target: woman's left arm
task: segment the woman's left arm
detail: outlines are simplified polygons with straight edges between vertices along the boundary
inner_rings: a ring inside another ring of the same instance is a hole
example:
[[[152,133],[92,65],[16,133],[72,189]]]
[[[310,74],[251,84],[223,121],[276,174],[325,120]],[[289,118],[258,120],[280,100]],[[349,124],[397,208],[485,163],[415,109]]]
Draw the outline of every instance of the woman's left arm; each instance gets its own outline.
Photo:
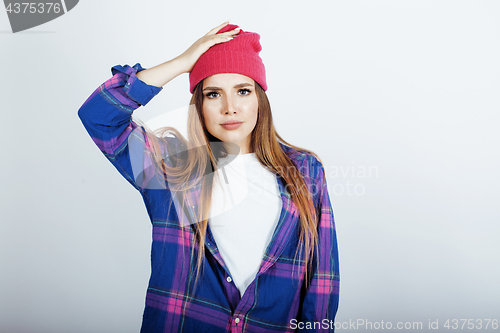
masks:
[[[310,284],[303,292],[303,300],[300,311],[298,321],[303,323],[300,325],[304,329],[298,329],[299,332],[334,332],[335,316],[338,308],[339,296],[339,264],[336,231],[332,208],[327,188],[327,184],[324,169],[321,163],[314,158],[313,165],[310,170],[312,183],[315,184],[312,188],[312,192],[316,206],[319,225],[318,226],[318,232],[319,252],[315,254],[313,265],[313,274],[310,280]],[[312,329],[307,329],[307,327],[312,327]]]

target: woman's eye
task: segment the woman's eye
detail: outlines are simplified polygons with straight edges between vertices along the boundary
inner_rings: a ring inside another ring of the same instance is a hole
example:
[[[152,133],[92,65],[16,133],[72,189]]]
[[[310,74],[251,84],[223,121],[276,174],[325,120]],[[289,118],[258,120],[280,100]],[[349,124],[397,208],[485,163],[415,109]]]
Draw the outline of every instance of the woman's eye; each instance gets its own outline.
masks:
[[[240,89],[239,92],[241,95],[247,95],[251,93],[252,92],[248,89]]]
[[[214,98],[218,96],[218,93],[216,92],[210,92],[205,95],[209,98]]]

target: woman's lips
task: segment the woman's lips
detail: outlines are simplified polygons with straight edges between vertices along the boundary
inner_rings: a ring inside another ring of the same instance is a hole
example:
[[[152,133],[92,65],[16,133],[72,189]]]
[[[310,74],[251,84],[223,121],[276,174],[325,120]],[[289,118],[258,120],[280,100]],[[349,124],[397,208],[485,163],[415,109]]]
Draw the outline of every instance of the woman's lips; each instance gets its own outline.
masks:
[[[227,121],[220,125],[227,130],[233,130],[238,128],[242,123],[243,122],[237,121]]]

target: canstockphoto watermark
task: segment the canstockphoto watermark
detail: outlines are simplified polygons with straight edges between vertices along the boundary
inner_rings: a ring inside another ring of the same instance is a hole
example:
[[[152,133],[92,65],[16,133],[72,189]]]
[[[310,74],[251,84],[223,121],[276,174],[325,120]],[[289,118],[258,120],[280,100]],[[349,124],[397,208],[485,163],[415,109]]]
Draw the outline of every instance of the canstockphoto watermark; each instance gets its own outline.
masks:
[[[331,193],[337,196],[345,195],[350,196],[360,196],[366,194],[366,180],[370,178],[379,178],[379,170],[377,166],[373,165],[360,165],[352,161],[351,165],[344,166],[340,165],[329,165],[324,166],[325,170],[325,174],[329,182]]]
[[[331,195],[340,196],[360,196],[365,195],[368,191],[368,179],[379,178],[379,170],[378,166],[351,161],[351,163],[333,165],[325,163],[323,165],[325,176],[328,182],[328,188]],[[146,125],[153,131],[170,124],[180,130],[181,134],[187,137],[187,127],[185,126],[189,119],[188,113],[195,110],[194,104],[168,112],[163,113],[146,121]],[[308,164],[304,164],[297,167],[276,167],[283,173],[293,176],[299,172],[303,175],[308,175]],[[320,189],[313,187],[306,187],[313,195]],[[191,120],[200,121],[195,116]]]
[[[365,319],[358,319],[340,322],[327,319],[319,321],[299,321],[295,319],[290,320],[290,329],[325,329],[348,330],[361,330],[365,331],[372,330],[421,330],[425,329],[436,330],[456,330],[460,331],[464,330],[499,329],[498,319],[473,318],[463,319],[429,319],[426,321],[396,321],[398,322],[379,320],[381,321],[372,321]]]
[[[55,19],[65,14],[76,6],[79,0],[39,1],[29,1],[23,2],[24,1],[3,0],[13,33],[29,29],[40,25]]]

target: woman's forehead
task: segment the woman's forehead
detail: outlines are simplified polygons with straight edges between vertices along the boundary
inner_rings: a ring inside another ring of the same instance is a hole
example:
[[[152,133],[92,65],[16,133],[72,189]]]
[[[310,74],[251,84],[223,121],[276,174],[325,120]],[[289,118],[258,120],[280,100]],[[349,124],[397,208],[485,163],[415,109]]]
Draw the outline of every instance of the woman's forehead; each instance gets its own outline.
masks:
[[[219,73],[205,78],[203,85],[204,88],[209,86],[224,87],[232,87],[238,84],[245,83],[249,83],[254,85],[254,80],[247,76],[241,74],[233,73]]]

